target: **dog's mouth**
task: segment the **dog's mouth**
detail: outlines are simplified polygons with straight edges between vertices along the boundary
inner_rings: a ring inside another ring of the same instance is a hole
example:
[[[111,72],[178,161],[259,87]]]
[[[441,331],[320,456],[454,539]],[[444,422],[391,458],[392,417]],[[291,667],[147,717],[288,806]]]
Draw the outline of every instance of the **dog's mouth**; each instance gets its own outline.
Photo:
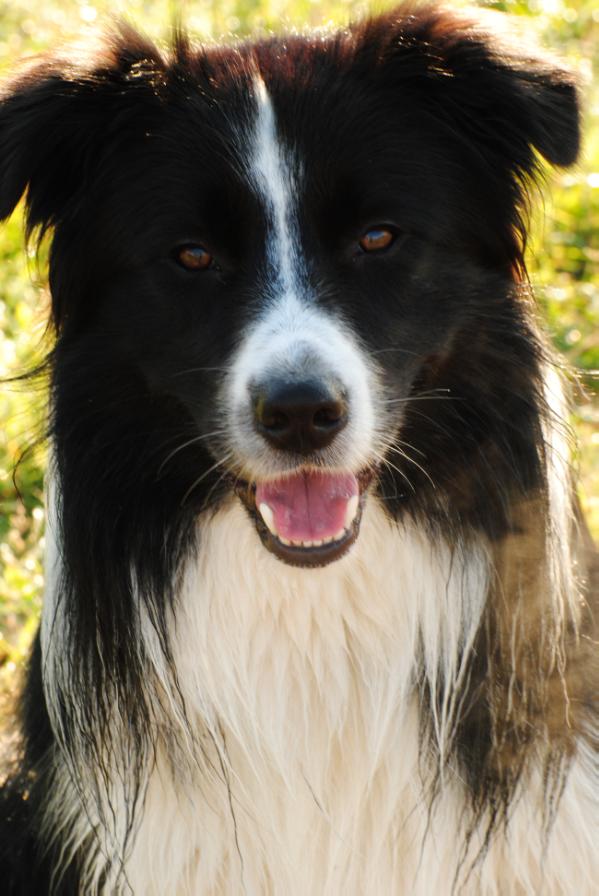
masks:
[[[356,475],[348,471],[303,468],[278,478],[251,483],[236,481],[236,492],[249,512],[264,546],[279,559],[291,565],[307,567],[325,566],[343,556],[358,537],[367,488],[373,476],[373,471],[367,469]]]

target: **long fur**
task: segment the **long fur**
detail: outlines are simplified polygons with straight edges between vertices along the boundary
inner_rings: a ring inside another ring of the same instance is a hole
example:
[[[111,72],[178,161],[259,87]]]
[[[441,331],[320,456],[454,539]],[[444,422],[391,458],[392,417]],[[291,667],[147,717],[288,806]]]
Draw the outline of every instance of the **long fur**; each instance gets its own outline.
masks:
[[[26,190],[28,232],[51,233],[52,351],[46,595],[21,706],[22,748],[2,792],[0,878],[10,894],[266,894],[349,893],[590,894],[598,881],[599,741],[596,553],[579,512],[569,470],[564,389],[538,326],[524,264],[527,210],[542,163],[570,166],[578,155],[578,113],[575,80],[555,63],[502,46],[472,21],[436,6],[409,5],[326,36],[292,36],[226,47],[197,48],[181,33],[168,54],[124,26],[89,61],[42,60],[6,86],[0,107],[0,215],[7,216]],[[322,568],[295,568],[268,551],[250,485],[306,466],[369,472],[359,536],[347,554]],[[308,375],[342,382],[350,404],[349,424],[329,447],[306,458],[274,450],[255,430],[248,395],[267,377]],[[351,248],[368,225],[389,221],[398,233],[390,251],[372,259]],[[172,250],[187,242],[208,242],[219,264],[194,275],[177,267]]]

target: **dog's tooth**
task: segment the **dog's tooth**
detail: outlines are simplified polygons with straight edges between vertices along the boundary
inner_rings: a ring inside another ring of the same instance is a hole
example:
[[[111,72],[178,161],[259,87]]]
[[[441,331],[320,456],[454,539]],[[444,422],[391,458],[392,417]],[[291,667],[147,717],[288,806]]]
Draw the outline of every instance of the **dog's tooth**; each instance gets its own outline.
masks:
[[[293,543],[289,540],[281,536],[277,536],[280,542],[284,544],[284,545],[291,546]]]
[[[321,546],[324,542],[323,540],[313,540],[312,545],[312,546],[317,547]]]
[[[272,510],[269,505],[263,502],[259,506],[259,511],[265,523],[269,530],[273,535],[277,536],[277,532],[274,520],[274,515]]]
[[[356,516],[358,510],[359,502],[359,495],[354,495],[348,500],[346,511],[344,523],[345,529],[349,529],[351,526]]]
[[[306,540],[302,542],[302,546],[305,547],[312,547],[314,544],[315,543],[311,540]]]
[[[337,541],[344,537],[347,534],[345,528],[340,530],[336,533],[336,534],[332,540]]]

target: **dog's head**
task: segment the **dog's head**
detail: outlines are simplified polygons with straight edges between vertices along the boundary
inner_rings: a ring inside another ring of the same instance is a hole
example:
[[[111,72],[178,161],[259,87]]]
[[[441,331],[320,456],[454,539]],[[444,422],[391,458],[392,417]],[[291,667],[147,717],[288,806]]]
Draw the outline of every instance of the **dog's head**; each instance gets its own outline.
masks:
[[[493,515],[492,488],[485,491],[487,507],[475,506],[467,475],[501,477],[500,434],[513,427],[516,440],[533,413],[524,385],[538,361],[524,319],[518,284],[522,281],[526,187],[542,156],[552,164],[570,165],[578,151],[577,100],[572,78],[557,67],[501,50],[471,23],[444,10],[409,7],[331,35],[295,36],[230,47],[195,48],[180,36],[166,55],[125,27],[110,36],[90,65],[55,59],[37,64],[6,88],[0,107],[0,214],[8,216],[25,191],[29,229],[51,230],[50,275],[56,347],[53,353],[53,430],[67,513],[77,503],[81,526],[95,515],[117,532],[124,518],[141,529],[154,519],[158,550],[162,522],[239,495],[266,546],[284,561],[321,566],[342,555],[357,536],[368,485],[375,475],[388,506],[454,506],[461,515]],[[85,501],[68,495],[92,482]],[[525,457],[519,460],[523,482],[527,474]]]

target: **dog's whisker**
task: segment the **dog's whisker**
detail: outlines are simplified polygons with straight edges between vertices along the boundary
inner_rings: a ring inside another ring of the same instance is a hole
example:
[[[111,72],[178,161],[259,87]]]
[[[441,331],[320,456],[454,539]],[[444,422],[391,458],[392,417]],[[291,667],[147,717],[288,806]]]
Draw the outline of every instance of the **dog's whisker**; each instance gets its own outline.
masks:
[[[423,473],[433,488],[437,488],[430,475],[422,465],[418,463],[415,459],[411,457],[404,451],[396,445],[388,446],[388,450],[397,454],[413,465]]]
[[[371,351],[371,355],[376,355],[388,353],[398,353],[405,354],[411,356],[420,358],[421,356],[419,353],[402,348],[389,347]]]
[[[186,448],[194,444],[220,436],[226,435],[226,430],[221,429],[219,430],[215,430],[209,433],[197,435],[179,445],[167,455],[160,465],[157,472],[157,477],[159,477],[164,468],[173,457]]]
[[[432,401],[455,401],[453,402],[466,401],[462,396],[435,395],[431,393],[425,394],[410,396],[404,398],[390,399],[383,400],[385,405],[406,404],[412,404],[416,402],[427,400]]]
[[[183,506],[189,496],[208,475],[221,466],[229,462],[233,457],[232,452],[217,461],[205,471],[204,471],[202,475],[197,478],[185,493],[180,502]]]
[[[222,366],[203,366],[188,368],[171,374],[171,378],[175,378],[199,372],[229,372],[231,368],[229,364]]]
[[[398,438],[396,438],[390,443],[392,447],[393,445],[399,445],[418,454],[425,459],[427,457],[426,452],[422,450],[417,448],[410,443],[405,441]]]
[[[414,494],[416,490],[406,473],[394,464],[384,455],[376,453],[375,455],[380,464],[395,472],[401,476],[407,484],[410,489]]]

